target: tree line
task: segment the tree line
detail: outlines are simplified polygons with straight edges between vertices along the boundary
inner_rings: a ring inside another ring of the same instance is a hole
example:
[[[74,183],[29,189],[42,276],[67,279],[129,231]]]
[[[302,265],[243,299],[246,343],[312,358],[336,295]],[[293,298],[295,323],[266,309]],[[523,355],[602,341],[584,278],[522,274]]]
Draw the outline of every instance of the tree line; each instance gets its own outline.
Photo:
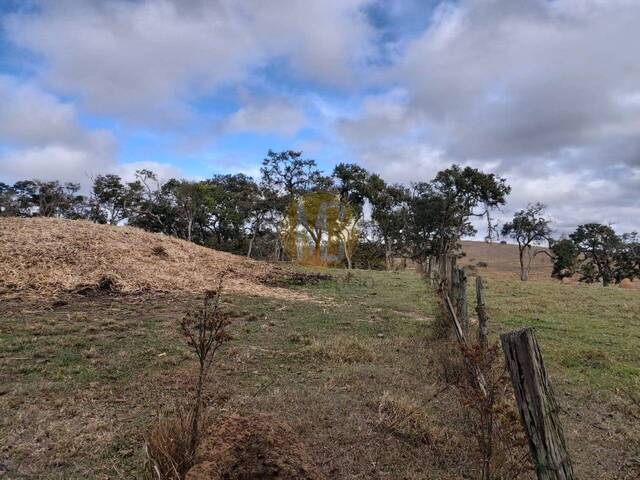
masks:
[[[577,273],[584,282],[602,281],[605,285],[624,278],[640,278],[640,248],[636,233],[617,235],[610,226],[595,224],[580,225],[569,237],[555,241],[542,204],[533,204],[518,212],[499,230],[492,213],[505,204],[511,189],[505,178],[470,167],[453,166],[441,171],[430,181],[413,183],[409,186],[386,182],[381,176],[355,164],[339,163],[329,175],[322,172],[314,160],[303,157],[302,152],[289,150],[276,152],[270,150],[263,160],[259,180],[240,173],[219,175],[200,181],[173,178],[164,182],[151,170],[139,170],[129,183],[113,173],[93,177],[90,194],[83,195],[79,184],[55,181],[23,180],[10,185],[0,182],[0,216],[37,216],[85,219],[104,224],[127,224],[153,232],[160,232],[206,246],[259,259],[287,260],[287,252],[283,247],[282,228],[289,208],[293,201],[312,193],[329,193],[349,206],[359,227],[358,247],[344,262],[347,267],[391,269],[397,259],[410,259],[422,265],[439,262],[461,254],[461,238],[477,234],[472,219],[481,219],[487,223],[487,242],[497,239],[499,233],[516,241],[519,247],[522,280],[527,280],[532,258],[541,252],[554,258],[553,275],[559,278]],[[547,242],[550,250],[533,248]]]

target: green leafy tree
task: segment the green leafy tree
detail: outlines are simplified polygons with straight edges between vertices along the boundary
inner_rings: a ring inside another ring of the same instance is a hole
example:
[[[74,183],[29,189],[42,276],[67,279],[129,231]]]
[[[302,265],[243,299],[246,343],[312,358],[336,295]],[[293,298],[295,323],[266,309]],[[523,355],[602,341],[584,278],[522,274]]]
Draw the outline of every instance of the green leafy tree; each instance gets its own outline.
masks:
[[[476,231],[470,220],[473,216],[482,217],[486,215],[487,210],[494,209],[504,204],[511,189],[507,184],[505,179],[470,167],[462,168],[455,165],[439,172],[430,183],[417,183],[413,187],[410,209],[411,242],[413,247],[414,255],[418,261],[424,261],[427,256],[435,256],[442,262],[460,248],[460,241],[463,236],[474,235]]]
[[[3,214],[27,217],[32,216],[59,217],[75,219],[86,217],[86,200],[84,196],[79,194],[80,184],[69,182],[62,184],[58,181],[23,180],[16,182],[10,189],[5,183],[0,194],[3,198]]]
[[[292,198],[299,195],[313,191],[315,187],[327,187],[329,183],[327,177],[323,177],[314,160],[302,158],[302,152],[289,150],[277,153],[269,149],[267,156],[263,161],[261,169],[262,179],[262,183],[276,191],[279,191],[284,197],[284,210]]]
[[[251,258],[256,244],[257,239],[262,238],[273,237],[269,228],[272,211],[272,206],[276,197],[273,192],[261,185],[254,184],[251,201],[249,204],[249,238],[247,250],[247,258]]]
[[[213,234],[207,243],[218,248],[239,253],[247,251],[250,240],[248,234],[252,226],[253,216],[256,212],[256,208],[260,193],[259,188],[251,177],[241,174],[234,175],[217,175],[206,181],[209,188],[208,219],[207,229]]]
[[[340,163],[334,169],[333,176],[337,183],[336,188],[338,194],[341,202],[348,203],[356,214],[362,218],[365,203],[368,197],[373,195],[369,184],[370,180],[370,175],[367,170],[355,164]]]
[[[132,225],[153,232],[161,232],[166,234],[179,236],[175,228],[177,212],[168,195],[167,189],[163,188],[163,184],[155,173],[148,169],[136,170],[135,176],[136,180],[128,184],[129,191],[132,201],[128,222]]]
[[[14,187],[4,183],[0,181],[0,216],[23,216],[18,205],[17,196],[16,191]]]
[[[591,282],[602,281],[603,287],[608,285],[615,279],[615,262],[616,254],[622,243],[621,239],[610,226],[594,223],[580,225],[570,236],[583,260],[580,265],[581,281]]]
[[[385,265],[387,269],[391,269],[393,265],[393,255],[404,249],[404,229],[406,222],[406,204],[408,197],[408,192],[406,188],[400,185],[388,185],[378,174],[371,174],[368,180],[366,195],[371,204],[372,210],[371,217],[377,228],[378,234],[385,246]]]
[[[93,181],[91,204],[91,216],[92,220],[98,223],[107,223],[112,225],[116,225],[130,216],[135,205],[140,199],[139,195],[141,189],[141,185],[136,183],[125,183],[120,176],[113,174],[97,175]]]
[[[185,180],[170,179],[167,183],[163,185],[163,193],[171,204],[175,213],[173,221],[171,223],[173,226],[172,230],[177,232],[178,236],[189,241],[193,241],[194,224],[198,221],[202,222],[206,221],[209,189],[207,185],[201,182],[197,182]]]
[[[283,240],[281,234],[286,213],[293,200],[306,193],[331,188],[331,179],[322,175],[315,161],[311,159],[304,159],[300,151],[285,150],[279,153],[269,150],[267,156],[263,161],[261,169],[261,188],[266,197],[270,199],[271,209],[268,215],[264,215],[263,219],[268,218],[275,242],[275,256],[277,260],[282,260],[284,251]]]
[[[551,242],[550,249],[552,253],[553,264],[552,273],[553,277],[560,279],[573,276],[577,268],[579,252],[574,242],[569,239],[562,239],[560,240]]]
[[[528,280],[531,262],[534,256],[545,251],[532,252],[533,246],[549,240],[551,232],[549,225],[550,221],[543,216],[545,207],[541,202],[536,204],[528,205],[526,209],[516,212],[512,220],[504,225],[502,229],[502,235],[513,238],[517,242],[519,251],[519,259],[522,281]]]
[[[640,239],[635,231],[627,234],[623,234],[621,238],[621,243],[618,250],[615,255],[616,269],[614,276],[616,281],[619,282],[626,278],[631,279],[640,278]]]

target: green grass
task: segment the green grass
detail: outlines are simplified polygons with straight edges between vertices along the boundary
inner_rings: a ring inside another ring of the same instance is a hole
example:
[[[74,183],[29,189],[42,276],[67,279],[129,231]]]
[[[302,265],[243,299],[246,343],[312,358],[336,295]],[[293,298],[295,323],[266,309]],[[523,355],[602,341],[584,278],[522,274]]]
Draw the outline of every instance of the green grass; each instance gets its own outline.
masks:
[[[487,286],[487,307],[491,319],[499,322],[499,327],[493,326],[493,331],[529,326],[535,327],[545,362],[552,371],[565,375],[575,384],[591,390],[608,393],[621,389],[640,390],[640,292],[612,287],[607,289],[596,285],[564,285],[557,282],[524,282],[509,280],[489,279],[485,282]]]
[[[225,306],[237,318],[231,329],[234,338],[220,354],[210,386],[221,403],[271,413],[283,418],[299,431],[318,463],[332,458],[336,452],[349,451],[331,464],[341,478],[385,477],[390,478],[423,478],[426,467],[433,479],[456,473],[475,476],[469,465],[458,466],[455,459],[432,459],[420,440],[410,444],[386,431],[381,440],[384,450],[360,443],[366,437],[380,434],[377,420],[382,398],[402,398],[408,404],[419,403],[430,396],[438,379],[428,329],[436,308],[435,297],[419,276],[410,272],[391,272],[328,270],[334,279],[292,288],[308,294],[310,301],[291,301],[233,294],[225,295]],[[142,464],[141,432],[158,409],[188,398],[195,364],[176,328],[185,311],[200,305],[200,296],[170,296],[70,298],[67,306],[51,309],[47,301],[34,304],[8,304],[0,307],[0,461],[11,469],[20,464],[24,478],[139,478]],[[544,282],[523,283],[489,278],[485,280],[492,335],[526,325],[535,326],[546,364],[561,393],[569,391],[584,399],[595,393],[610,396],[620,389],[639,390],[640,366],[640,293],[635,291]],[[618,456],[628,456],[627,444],[604,446],[579,437],[585,458],[598,453],[618,462]],[[428,408],[433,421],[450,422],[449,399]],[[588,461],[577,461],[584,478],[597,478]],[[570,431],[579,431],[588,425],[576,422]],[[615,424],[627,428],[627,419]],[[600,409],[594,401],[587,408]]]

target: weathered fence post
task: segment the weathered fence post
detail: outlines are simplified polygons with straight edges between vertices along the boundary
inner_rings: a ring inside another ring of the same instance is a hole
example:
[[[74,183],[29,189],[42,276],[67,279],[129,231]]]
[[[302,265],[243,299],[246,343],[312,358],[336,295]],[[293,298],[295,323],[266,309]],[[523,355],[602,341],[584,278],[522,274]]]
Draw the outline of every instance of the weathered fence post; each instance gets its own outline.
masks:
[[[478,335],[479,342],[482,347],[486,349],[488,345],[488,336],[487,317],[484,298],[484,288],[481,276],[476,276],[476,301],[477,303],[476,310],[478,317],[479,328]]]
[[[464,332],[467,333],[469,329],[468,313],[466,297],[466,288],[467,278],[463,269],[454,267],[452,268],[451,283],[451,296],[454,303],[457,316]]]
[[[528,437],[531,454],[539,480],[572,480],[574,475],[563,432],[558,416],[558,406],[545,370],[542,357],[533,331],[530,327],[500,335],[507,366],[511,377],[522,422]]]

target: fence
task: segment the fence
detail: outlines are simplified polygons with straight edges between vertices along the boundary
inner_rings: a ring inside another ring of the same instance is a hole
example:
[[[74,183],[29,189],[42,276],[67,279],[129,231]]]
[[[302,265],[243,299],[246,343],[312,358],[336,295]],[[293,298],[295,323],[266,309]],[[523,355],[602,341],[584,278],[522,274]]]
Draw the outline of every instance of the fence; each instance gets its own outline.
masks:
[[[521,421],[528,439],[530,454],[539,480],[572,480],[574,476],[572,466],[563,431],[558,415],[559,407],[545,369],[541,353],[533,329],[526,328],[502,334],[500,338],[506,366],[510,376]],[[463,269],[457,268],[454,256],[438,259],[430,258],[428,262],[429,268],[426,273],[433,286],[437,286],[437,290],[450,320],[457,341],[463,345],[467,346],[470,327],[467,305],[467,278]],[[488,320],[485,304],[484,284],[481,276],[476,276],[476,310],[478,317],[478,343],[485,349],[488,345]],[[480,371],[471,364],[466,364],[479,392],[486,397],[486,383]]]

